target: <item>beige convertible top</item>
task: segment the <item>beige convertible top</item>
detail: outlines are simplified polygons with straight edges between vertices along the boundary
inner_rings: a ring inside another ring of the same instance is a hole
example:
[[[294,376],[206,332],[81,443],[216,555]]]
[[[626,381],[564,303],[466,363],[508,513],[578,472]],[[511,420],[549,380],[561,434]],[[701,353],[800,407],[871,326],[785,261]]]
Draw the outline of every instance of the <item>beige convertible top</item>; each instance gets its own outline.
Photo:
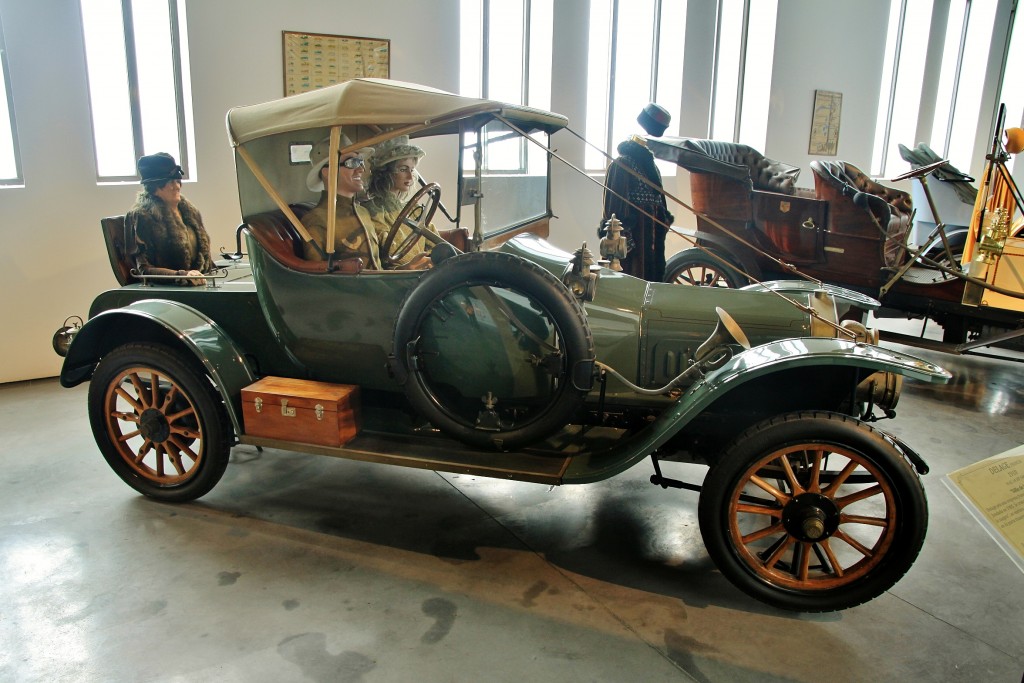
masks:
[[[355,79],[329,87],[259,104],[233,108],[226,113],[229,138],[234,146],[279,133],[340,125],[370,125],[386,129],[419,125],[426,126],[464,119],[479,114],[499,114],[529,129],[553,132],[568,125],[567,117],[541,110],[489,100],[466,97],[421,85],[386,79]]]

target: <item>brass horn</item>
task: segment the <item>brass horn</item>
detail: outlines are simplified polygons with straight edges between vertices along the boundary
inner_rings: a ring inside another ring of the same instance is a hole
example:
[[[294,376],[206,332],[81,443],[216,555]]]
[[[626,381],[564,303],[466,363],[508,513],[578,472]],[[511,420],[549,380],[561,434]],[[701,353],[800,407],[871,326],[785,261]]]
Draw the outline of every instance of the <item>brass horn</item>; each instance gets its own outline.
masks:
[[[718,369],[734,355],[728,345],[738,344],[745,349],[750,349],[751,345],[745,334],[733,318],[721,307],[716,307],[715,310],[718,316],[719,320],[712,334],[697,349],[694,354],[694,363],[701,366],[704,371]]]

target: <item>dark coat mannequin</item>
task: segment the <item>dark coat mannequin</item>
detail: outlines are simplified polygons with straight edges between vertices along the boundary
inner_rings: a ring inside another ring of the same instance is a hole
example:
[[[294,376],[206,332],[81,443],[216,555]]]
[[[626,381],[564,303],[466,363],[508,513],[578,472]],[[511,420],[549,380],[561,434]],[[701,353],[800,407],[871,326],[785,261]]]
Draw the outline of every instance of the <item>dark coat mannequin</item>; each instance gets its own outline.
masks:
[[[674,217],[668,210],[662,187],[662,179],[644,139],[638,135],[617,145],[619,155],[607,170],[602,226],[599,232],[603,234],[605,224],[613,213],[621,223],[628,242],[628,254],[621,262],[623,272],[649,281],[660,282],[664,280],[666,226],[672,224]],[[671,118],[667,111],[658,105],[650,102],[641,112],[638,121],[647,133],[658,138],[666,130]],[[652,188],[625,169],[631,170],[652,183]]]

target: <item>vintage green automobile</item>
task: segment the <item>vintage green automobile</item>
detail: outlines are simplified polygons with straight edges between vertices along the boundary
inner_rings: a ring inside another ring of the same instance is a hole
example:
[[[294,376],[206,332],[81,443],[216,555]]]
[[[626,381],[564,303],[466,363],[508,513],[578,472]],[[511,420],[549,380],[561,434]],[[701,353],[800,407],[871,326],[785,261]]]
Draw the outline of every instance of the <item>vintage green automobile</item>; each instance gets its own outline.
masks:
[[[902,378],[945,383],[950,374],[933,364],[874,345],[875,336],[858,321],[840,321],[847,309],[873,303],[857,294],[798,283],[769,283],[754,290],[695,288],[646,282],[593,263],[585,245],[571,255],[546,242],[551,220],[548,137],[568,124],[561,115],[394,81],[359,79],[314,92],[228,111],[227,130],[235,150],[242,217],[238,248],[203,287],[178,287],[155,278],[131,278],[119,250],[118,221],[104,218],[112,262],[124,285],[98,295],[81,329],[64,329],[62,384],[68,388],[89,380],[88,409],[97,445],[112,469],[141,494],[166,501],[190,501],[208,492],[223,475],[232,446],[244,444],[405,466],[556,485],[603,481],[651,457],[655,486],[699,490],[699,528],[718,568],[741,589],[772,606],[801,611],[829,611],[860,604],[888,589],[908,571],[924,543],[928,508],[918,474],[928,471],[924,461],[904,443],[867,423],[894,416]],[[438,185],[426,183],[396,222],[421,229],[440,206],[454,223],[426,271],[370,270],[358,262],[301,260],[302,214],[317,198],[304,185],[310,144],[329,136],[340,153],[342,133],[360,147],[407,134],[457,171],[447,212]],[[243,406],[243,391],[265,377],[359,387],[359,432],[344,445],[312,444],[301,421],[286,436],[258,436]],[[703,487],[669,477],[669,460],[708,465]]]

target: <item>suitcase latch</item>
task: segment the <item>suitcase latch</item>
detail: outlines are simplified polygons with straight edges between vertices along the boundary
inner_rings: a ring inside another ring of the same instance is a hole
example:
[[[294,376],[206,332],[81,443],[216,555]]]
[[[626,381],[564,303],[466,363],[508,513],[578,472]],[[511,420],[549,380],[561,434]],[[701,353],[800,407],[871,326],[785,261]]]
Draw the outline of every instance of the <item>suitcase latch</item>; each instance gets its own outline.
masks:
[[[254,401],[255,407],[256,412],[258,413],[262,412],[263,402],[262,397],[257,396]]]
[[[324,414],[324,406],[321,404],[315,404],[315,413],[317,421],[322,421]]]
[[[282,416],[289,417],[296,417],[296,408],[294,407],[288,406],[288,402],[287,399],[282,399],[281,406],[281,412]]]

